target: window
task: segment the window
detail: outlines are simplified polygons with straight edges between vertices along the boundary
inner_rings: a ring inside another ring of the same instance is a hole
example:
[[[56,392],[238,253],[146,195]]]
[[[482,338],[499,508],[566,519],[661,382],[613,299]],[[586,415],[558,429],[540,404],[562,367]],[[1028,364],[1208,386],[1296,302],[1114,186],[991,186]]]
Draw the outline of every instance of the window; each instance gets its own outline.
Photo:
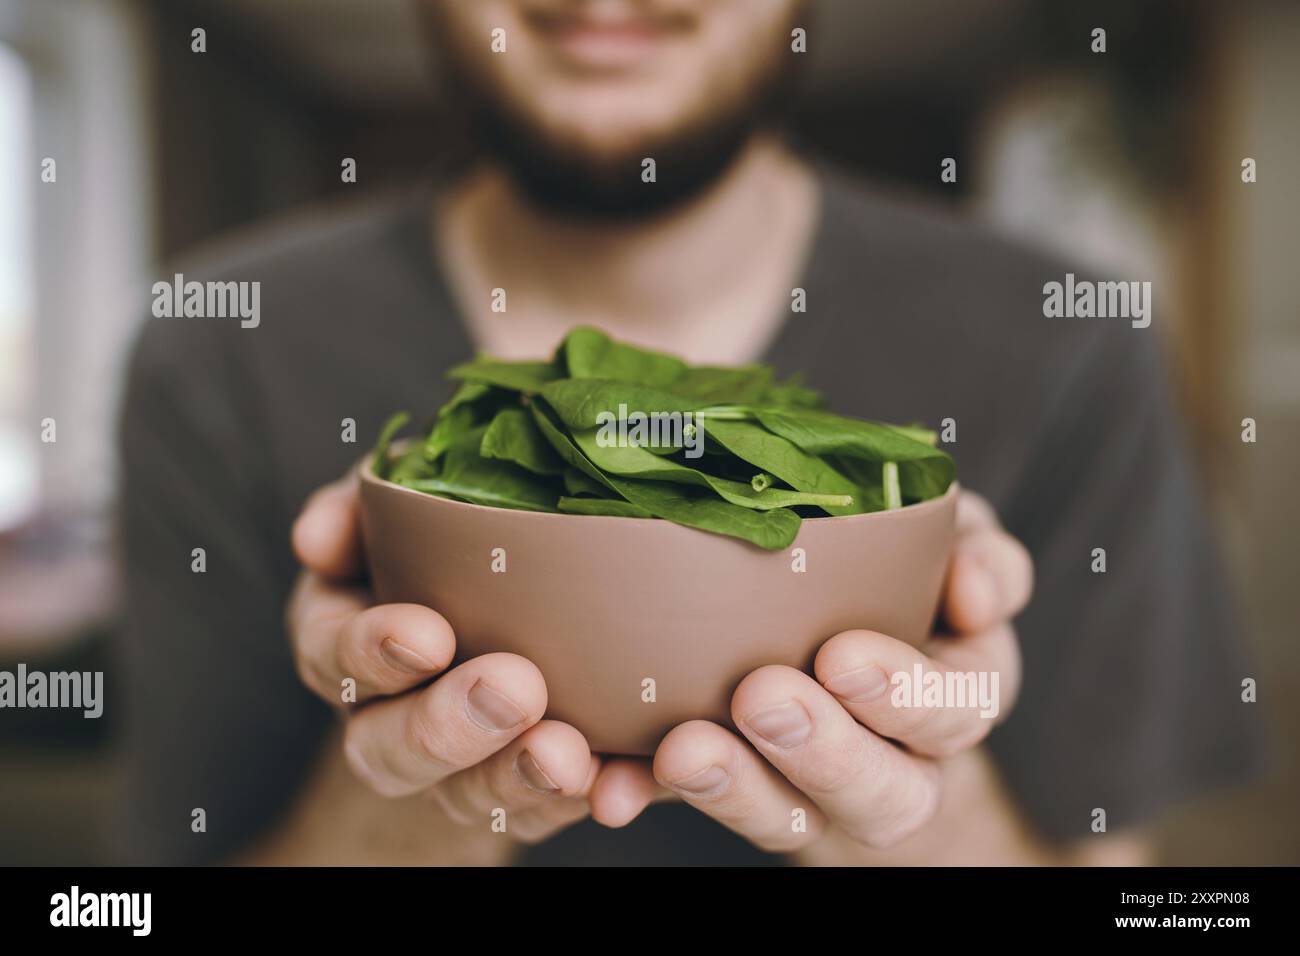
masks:
[[[40,169],[33,165],[31,151],[31,77],[26,63],[13,48],[0,43],[0,210],[6,211],[0,217],[0,531],[12,528],[31,516],[37,507],[37,461],[38,423],[33,418],[32,400],[35,388],[34,301],[35,280],[32,247],[31,193],[39,180]]]

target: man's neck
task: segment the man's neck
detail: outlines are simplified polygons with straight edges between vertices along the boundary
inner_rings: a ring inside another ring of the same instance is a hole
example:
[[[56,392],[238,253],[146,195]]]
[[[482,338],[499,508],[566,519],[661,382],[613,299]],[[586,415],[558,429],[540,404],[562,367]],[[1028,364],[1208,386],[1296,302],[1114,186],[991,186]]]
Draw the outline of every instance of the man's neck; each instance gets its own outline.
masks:
[[[436,217],[437,247],[470,331],[480,347],[508,358],[546,355],[572,325],[597,324],[620,338],[681,353],[695,361],[726,363],[754,360],[779,329],[808,252],[817,212],[817,184],[808,168],[771,140],[759,139],[746,148],[723,176],[692,202],[654,219],[631,223],[576,222],[542,211],[522,197],[503,173],[489,167],[465,179],[441,204]],[[492,310],[501,300],[497,288],[505,292],[505,311]]]

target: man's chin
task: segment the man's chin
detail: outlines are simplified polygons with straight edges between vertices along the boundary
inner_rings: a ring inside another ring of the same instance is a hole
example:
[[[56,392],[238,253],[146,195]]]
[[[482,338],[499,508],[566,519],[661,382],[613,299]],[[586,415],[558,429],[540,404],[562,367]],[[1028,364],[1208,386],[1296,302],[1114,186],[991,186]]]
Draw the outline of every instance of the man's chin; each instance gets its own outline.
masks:
[[[519,124],[494,124],[494,129],[479,129],[480,140],[488,157],[503,166],[523,196],[537,208],[571,219],[600,222],[622,222],[647,219],[667,214],[705,192],[727,171],[758,127],[751,117],[738,117],[731,122],[714,123],[702,129],[683,130],[669,138],[653,138],[621,144],[618,148],[572,139],[563,143]]]
[[[504,163],[514,183],[527,200],[540,209],[572,219],[607,222],[632,221],[664,215],[706,192],[732,164],[750,135],[746,131],[703,151],[696,144],[680,147],[660,145],[612,154],[535,150],[510,158],[496,150],[495,158]]]

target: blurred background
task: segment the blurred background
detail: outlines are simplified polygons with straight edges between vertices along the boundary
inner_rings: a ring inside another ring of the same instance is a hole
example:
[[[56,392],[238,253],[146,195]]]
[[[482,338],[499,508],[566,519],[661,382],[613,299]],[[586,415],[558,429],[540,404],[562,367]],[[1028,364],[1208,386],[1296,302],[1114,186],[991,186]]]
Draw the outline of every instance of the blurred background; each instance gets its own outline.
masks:
[[[1260,701],[1274,729],[1274,772],[1256,784],[1172,811],[1158,831],[1162,862],[1180,864],[1300,864],[1300,597],[1296,589],[1300,506],[1292,486],[1300,470],[1300,185],[1300,5],[1293,0],[1220,2],[1116,0],[821,0],[809,31],[809,65],[793,113],[794,133],[810,147],[859,172],[944,201],[1084,263],[1154,278],[1168,302],[1160,323],[1243,611],[1243,639],[1254,653]],[[0,864],[99,863],[107,858],[101,825],[114,787],[114,680],[107,657],[117,614],[113,567],[114,423],[126,352],[168,258],[227,230],[348,189],[338,177],[342,157],[356,158],[361,184],[383,185],[419,174],[457,155],[408,0],[0,0],[0,670],[105,670],[108,704],[101,720],[84,720],[78,711],[0,710]],[[944,185],[937,174],[945,156],[958,159],[958,182]],[[1095,27],[1107,30],[1107,53],[1089,52]],[[207,53],[191,53],[193,28],[207,31]],[[1257,422],[1258,442],[1242,443],[1242,418]],[[1256,160],[1259,182],[1242,183],[1242,161]],[[56,184],[42,183],[42,160],[55,159]],[[57,421],[57,443],[41,441],[45,419]]]

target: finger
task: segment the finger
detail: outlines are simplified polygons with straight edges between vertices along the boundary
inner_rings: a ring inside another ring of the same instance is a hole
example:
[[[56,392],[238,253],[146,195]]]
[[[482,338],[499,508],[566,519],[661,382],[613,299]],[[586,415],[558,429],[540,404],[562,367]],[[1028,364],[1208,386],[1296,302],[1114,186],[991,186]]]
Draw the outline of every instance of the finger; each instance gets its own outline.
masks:
[[[345,679],[355,681],[355,701],[360,703],[375,697],[400,693],[428,680],[449,666],[455,653],[455,639],[449,623],[436,612],[420,605],[402,604],[370,606],[370,594],[361,588],[332,584],[311,573],[303,574],[291,600],[288,615],[289,631],[298,673],[306,685],[332,705],[341,703]]]
[[[937,635],[922,646],[921,651],[951,670],[967,673],[998,673],[999,714],[993,718],[994,724],[1000,723],[1011,711],[1017,699],[1022,684],[1023,664],[1020,645],[1014,628],[1006,622],[974,633],[957,636]]]
[[[1011,619],[1023,609],[1032,593],[1033,581],[1032,560],[1023,545],[1001,528],[991,507],[977,496],[965,492],[958,501],[957,534],[950,563],[943,604],[944,619],[958,632],[973,632]]]
[[[591,811],[587,796],[602,766],[600,757],[592,755],[588,776],[579,796],[557,797],[538,804],[513,815],[512,835],[517,841],[529,844],[541,842],[560,830],[589,816]]]
[[[627,825],[652,803],[674,798],[673,794],[658,784],[654,777],[649,758],[613,757],[607,758],[592,788],[589,798],[593,818],[605,826],[615,828]]]
[[[291,530],[291,542],[295,554],[305,567],[327,578],[343,580],[355,577],[363,565],[357,482],[355,476],[350,475],[317,490],[306,501]]]
[[[987,736],[1005,707],[1008,711],[1018,684],[1019,665],[1015,639],[1008,625],[995,629],[1001,637],[974,636],[935,642],[931,645],[965,645],[959,659],[952,661],[933,658],[907,644],[875,632],[857,630],[840,633],[821,646],[813,665],[817,679],[857,721],[878,735],[899,742],[915,753],[942,758],[973,747]],[[1011,686],[1003,687],[1004,676]]]
[[[581,794],[591,772],[592,756],[584,736],[570,725],[551,720],[543,720],[520,735],[508,745],[482,762],[454,774],[435,788],[434,793],[451,819],[466,825],[486,825],[497,811],[503,810],[508,814],[507,827],[509,831],[509,816],[544,802]]]
[[[827,691],[799,670],[773,664],[753,672],[742,681],[732,698],[732,718],[749,741],[796,788],[808,796],[832,822],[852,838],[875,848],[890,846],[919,829],[935,814],[939,798],[937,764],[906,752],[861,726]]]
[[[789,852],[814,842],[825,831],[826,819],[820,810],[746,743],[726,729],[707,721],[698,720],[677,726],[664,738],[654,757],[654,776],[663,786],[678,794],[682,799],[762,849],[772,852]]]
[[[520,843],[531,845],[545,841],[560,831],[590,816],[590,805],[585,797],[562,798],[513,815],[510,827],[511,836]]]
[[[298,676],[307,687],[331,705],[338,706],[341,702],[341,674],[334,658],[333,647],[338,632],[347,621],[364,611],[372,603],[368,593],[362,588],[329,584],[311,571],[300,574],[286,608],[285,624]]]
[[[958,535],[962,535],[976,531],[1001,529],[1001,523],[994,508],[983,495],[967,490],[962,490],[958,500],[955,524]]]
[[[357,712],[347,723],[344,739],[345,755],[354,773],[381,795],[397,797],[418,792],[493,755],[541,719],[546,708],[547,692],[541,673],[530,661],[513,654],[495,653],[476,658],[459,665],[423,690],[373,703]]]

